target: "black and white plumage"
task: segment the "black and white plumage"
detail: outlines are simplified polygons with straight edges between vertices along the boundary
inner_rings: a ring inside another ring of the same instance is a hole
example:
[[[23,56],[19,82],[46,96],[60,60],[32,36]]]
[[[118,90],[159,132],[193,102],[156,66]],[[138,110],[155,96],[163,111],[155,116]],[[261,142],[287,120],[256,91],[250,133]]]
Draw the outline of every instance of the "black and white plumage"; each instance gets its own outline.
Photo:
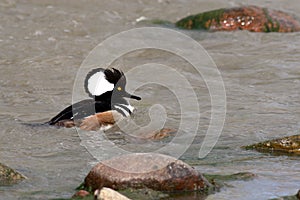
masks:
[[[123,72],[114,68],[110,69],[96,68],[98,69],[94,69],[87,74],[84,85],[85,90],[89,95],[92,98],[90,99],[83,100],[67,107],[54,117],[47,123],[50,125],[60,125],[64,126],[63,122],[68,121],[81,120],[97,113],[101,113],[109,111],[116,111],[125,117],[130,116],[134,109],[125,98],[130,98],[140,100],[141,98],[137,96],[127,93],[125,89],[126,83],[126,78]]]

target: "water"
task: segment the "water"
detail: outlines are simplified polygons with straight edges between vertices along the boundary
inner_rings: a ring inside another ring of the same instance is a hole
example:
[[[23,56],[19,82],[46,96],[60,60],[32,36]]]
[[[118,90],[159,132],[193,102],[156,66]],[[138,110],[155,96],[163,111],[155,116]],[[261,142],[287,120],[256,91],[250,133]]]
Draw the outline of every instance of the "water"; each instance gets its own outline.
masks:
[[[22,172],[28,179],[14,186],[0,188],[0,199],[35,199],[68,198],[74,193],[74,189],[82,182],[85,176],[96,161],[80,143],[80,137],[75,129],[59,129],[40,126],[26,126],[22,122],[44,122],[71,103],[73,86],[77,71],[81,63],[91,50],[101,41],[115,33],[142,25],[135,20],[143,16],[149,19],[162,19],[174,21],[189,14],[224,7],[252,4],[278,9],[297,15],[300,10],[300,4],[295,0],[288,3],[279,1],[193,1],[149,1],[143,0],[126,2],[114,0],[110,1],[41,1],[23,1],[5,0],[0,3],[0,75],[0,124],[1,130],[0,161]],[[126,66],[135,65],[152,61],[170,64],[179,70],[181,66],[186,66],[182,72],[191,79],[200,103],[201,118],[199,132],[193,144],[181,158],[202,172],[225,174],[247,171],[257,174],[257,178],[248,182],[238,181],[230,182],[231,187],[224,187],[219,194],[210,195],[207,199],[267,199],[296,193],[300,184],[299,157],[276,156],[241,150],[240,146],[265,140],[299,133],[300,125],[300,74],[299,59],[300,33],[279,34],[252,33],[240,31],[230,33],[222,32],[216,33],[188,32],[186,33],[203,45],[218,66],[225,84],[227,99],[227,112],[225,125],[221,136],[214,150],[203,160],[197,159],[198,152],[210,118],[210,98],[204,82],[196,78],[186,63],[165,53],[154,51],[135,52],[121,59],[120,63]],[[142,103],[133,102],[143,116],[141,124],[148,120],[147,107],[155,103],[163,103],[170,114],[170,126],[175,125],[179,117],[178,103],[170,104],[169,95],[165,88],[149,85],[136,91],[143,99]],[[134,149],[135,145],[119,142],[128,149]]]

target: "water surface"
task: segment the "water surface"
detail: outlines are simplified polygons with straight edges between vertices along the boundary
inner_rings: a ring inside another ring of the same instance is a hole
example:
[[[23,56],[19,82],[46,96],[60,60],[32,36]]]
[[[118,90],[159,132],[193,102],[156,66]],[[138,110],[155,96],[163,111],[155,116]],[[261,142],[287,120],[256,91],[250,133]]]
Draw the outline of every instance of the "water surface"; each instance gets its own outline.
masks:
[[[166,0],[150,1],[143,0],[126,2],[116,0],[108,1],[94,1],[90,0],[76,1],[43,1],[33,0],[23,1],[5,0],[0,3],[0,88],[0,125],[1,129],[0,154],[0,161],[22,172],[28,179],[14,186],[0,188],[0,199],[35,199],[68,198],[74,193],[74,189],[79,185],[96,161],[80,143],[80,137],[75,129],[70,129],[24,125],[23,122],[33,123],[46,121],[71,103],[74,80],[81,63],[91,50],[104,39],[118,32],[141,26],[136,20],[143,16],[149,19],[157,18],[175,21],[187,15],[217,8],[253,4],[282,10],[298,16],[300,5],[297,0],[291,0],[287,3],[280,1],[198,1]],[[204,81],[195,76],[187,63],[167,53],[155,51],[145,51],[135,52],[121,59],[120,63],[126,67],[150,62],[165,63],[184,73],[191,81],[199,100],[201,116],[198,135],[189,149],[181,158],[202,172],[209,173],[226,174],[246,171],[256,173],[257,177],[251,181],[236,181],[228,183],[233,187],[226,187],[219,193],[209,196],[208,199],[267,199],[296,193],[300,184],[299,157],[276,156],[241,150],[240,146],[278,137],[299,134],[300,124],[300,65],[300,33],[251,33],[246,31],[209,33],[195,31],[186,33],[203,45],[217,65],[224,81],[227,97],[227,112],[225,125],[221,136],[214,150],[203,160],[196,159],[210,119],[210,97]],[[140,123],[146,123],[148,118],[147,108],[156,102],[165,105],[169,118],[169,126],[176,125],[180,115],[176,101],[170,101],[171,94],[165,88],[154,85],[148,85],[136,91],[144,100],[140,102],[133,102],[142,116]],[[122,141],[118,144],[134,150],[135,146]]]

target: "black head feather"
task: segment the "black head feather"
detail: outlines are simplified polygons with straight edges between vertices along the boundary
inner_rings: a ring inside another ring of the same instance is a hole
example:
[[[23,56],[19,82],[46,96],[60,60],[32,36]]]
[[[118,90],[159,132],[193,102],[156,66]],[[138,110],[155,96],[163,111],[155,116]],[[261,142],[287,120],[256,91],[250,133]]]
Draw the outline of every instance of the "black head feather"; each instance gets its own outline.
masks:
[[[117,69],[113,68],[111,69],[105,69],[104,72],[106,78],[109,82],[114,84],[115,85],[120,81],[121,81],[126,84],[126,79],[123,72]]]

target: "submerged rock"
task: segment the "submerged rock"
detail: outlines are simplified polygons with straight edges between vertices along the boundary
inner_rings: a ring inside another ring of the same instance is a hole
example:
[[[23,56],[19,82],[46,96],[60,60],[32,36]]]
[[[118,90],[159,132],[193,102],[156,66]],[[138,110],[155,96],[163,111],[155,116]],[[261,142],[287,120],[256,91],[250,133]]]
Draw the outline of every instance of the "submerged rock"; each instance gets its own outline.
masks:
[[[85,190],[80,190],[76,192],[72,197],[72,199],[77,198],[81,198],[81,199],[86,197],[91,196],[90,192],[89,192]]]
[[[256,176],[257,175],[250,172],[239,172],[239,173],[224,175],[217,174],[219,175],[213,174],[203,174],[203,175],[209,182],[214,184],[217,188],[221,188],[227,185],[228,187],[228,183],[227,182],[239,180],[240,181],[246,181],[254,179]]]
[[[171,192],[176,191],[206,191],[214,187],[200,174],[200,173],[185,163],[181,161],[171,157],[159,154],[149,153],[141,153],[137,154],[131,154],[118,157],[98,163],[89,173],[85,179],[84,186],[94,191],[103,187],[108,187],[117,190],[122,190],[130,188],[136,189],[145,188],[149,188],[154,190]]]
[[[168,128],[164,128],[156,131],[151,132],[146,138],[146,139],[159,140],[163,139],[170,136],[176,132],[176,130],[174,129]]]
[[[25,178],[24,176],[12,169],[8,167],[7,166],[0,163],[0,186],[13,184],[16,183],[21,180]]]
[[[251,149],[254,149],[261,152],[268,152],[280,154],[296,155],[300,155],[300,135],[293,135],[295,136],[290,136],[272,140],[259,143],[251,145],[246,146],[242,147],[248,150]]]
[[[294,18],[288,14],[280,11],[263,8],[256,6],[245,6],[241,7],[237,7],[233,8],[223,9],[214,10],[194,15],[189,16],[180,20],[176,22],[176,26],[180,28],[189,29],[199,29],[213,31],[227,31],[242,30],[246,30],[254,32],[291,32],[300,31],[300,23]]]
[[[204,177],[208,179],[209,180],[214,181],[216,180],[220,182],[232,181],[239,180],[245,180],[243,181],[252,180],[255,176],[256,178],[256,175],[250,172],[240,172],[238,173],[226,175],[216,175],[208,174],[204,174]]]
[[[153,199],[166,199],[170,198],[170,194],[160,191],[156,191],[148,188],[144,188],[142,189],[130,189],[119,191],[122,194],[131,199],[136,200]],[[185,191],[184,193],[186,193]],[[207,195],[206,196],[207,198]]]
[[[296,195],[289,196],[285,196],[277,198],[271,199],[272,200],[300,200],[300,190],[299,190]]]

